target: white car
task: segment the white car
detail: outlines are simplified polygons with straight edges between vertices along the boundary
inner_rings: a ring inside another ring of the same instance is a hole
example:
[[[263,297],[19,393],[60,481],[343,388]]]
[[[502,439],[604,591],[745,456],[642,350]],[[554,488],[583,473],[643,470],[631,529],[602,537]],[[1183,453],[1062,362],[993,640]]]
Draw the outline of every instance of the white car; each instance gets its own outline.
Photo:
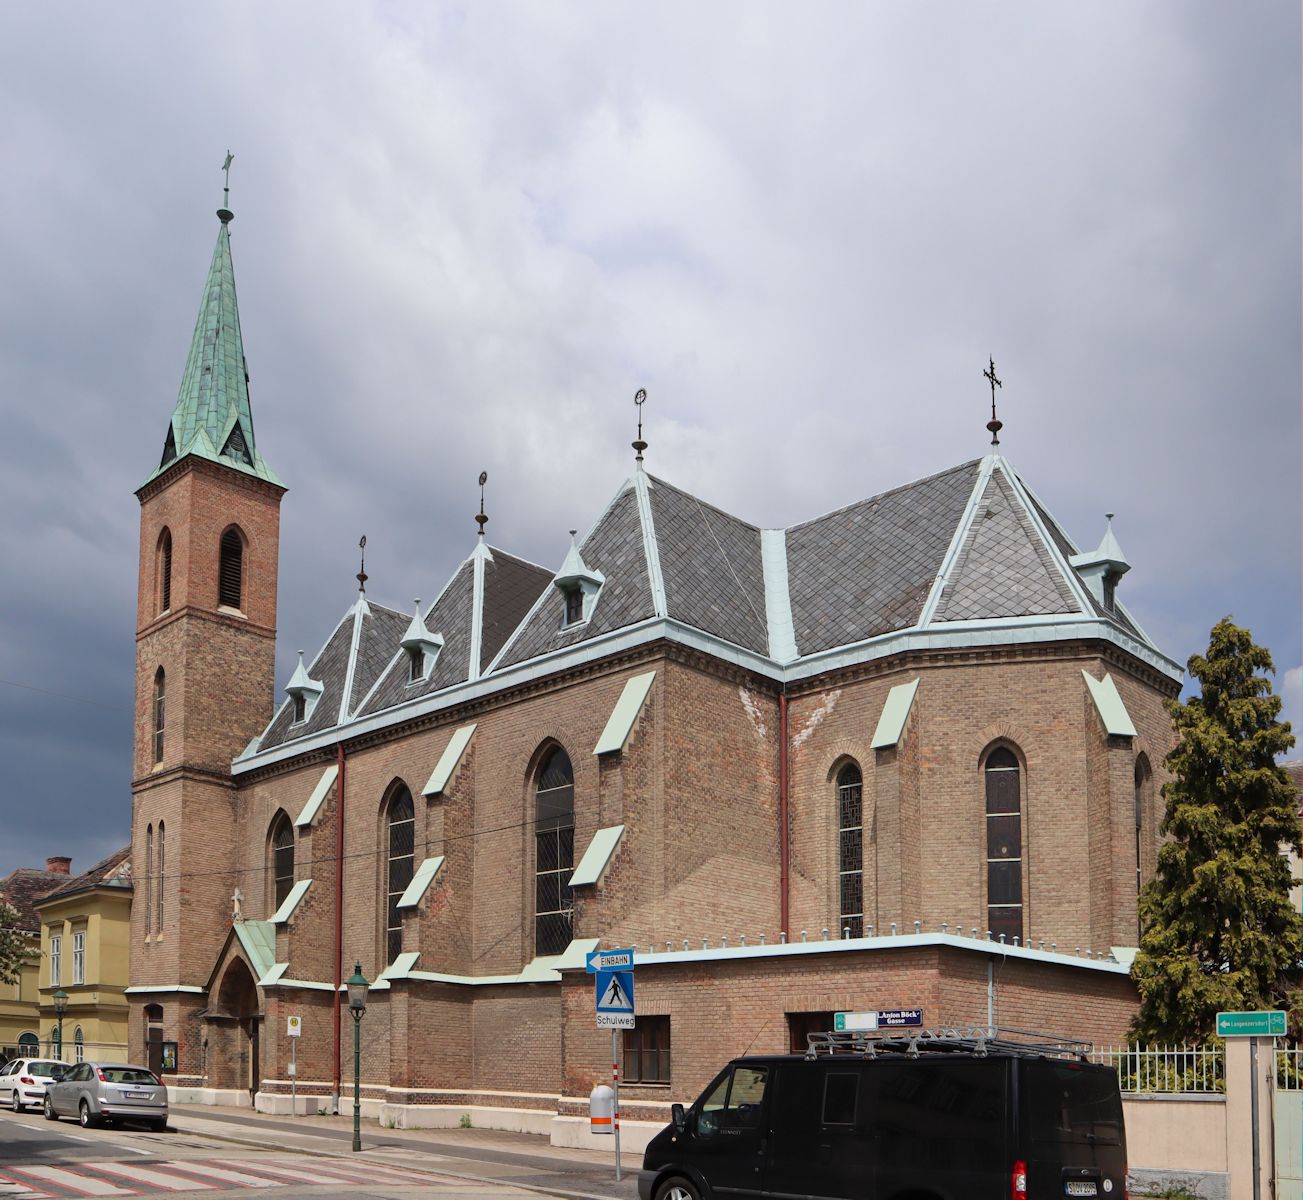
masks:
[[[56,1060],[40,1059],[17,1059],[0,1066],[0,1105],[7,1105],[16,1113],[28,1106],[41,1107],[44,1103],[47,1085],[61,1078],[72,1066]]]

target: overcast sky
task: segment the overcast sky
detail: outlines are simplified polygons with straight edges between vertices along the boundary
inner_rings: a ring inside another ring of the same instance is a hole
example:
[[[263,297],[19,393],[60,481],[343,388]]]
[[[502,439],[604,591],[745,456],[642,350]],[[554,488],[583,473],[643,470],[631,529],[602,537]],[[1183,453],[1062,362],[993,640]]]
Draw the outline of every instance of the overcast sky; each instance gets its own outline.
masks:
[[[231,148],[234,258],[259,449],[283,480],[278,687],[288,680],[296,648],[316,649],[354,596],[357,537],[367,534],[371,597],[400,608],[434,595],[473,543],[478,471],[487,469],[491,541],[554,568],[574,527],[587,528],[631,468],[635,389],[645,386],[650,469],[759,525],[782,526],[985,453],[989,395],[981,371],[992,353],[1002,380],[1003,451],[1080,544],[1096,545],[1108,510],[1133,566],[1120,594],[1163,650],[1183,662],[1227,612],[1273,651],[1291,720],[1300,714],[1300,13],[1295,3],[887,3],[59,4],[0,6],[0,755],[0,874],[62,852],[80,869],[128,840],[138,487],[159,460],[218,226],[222,157]]]

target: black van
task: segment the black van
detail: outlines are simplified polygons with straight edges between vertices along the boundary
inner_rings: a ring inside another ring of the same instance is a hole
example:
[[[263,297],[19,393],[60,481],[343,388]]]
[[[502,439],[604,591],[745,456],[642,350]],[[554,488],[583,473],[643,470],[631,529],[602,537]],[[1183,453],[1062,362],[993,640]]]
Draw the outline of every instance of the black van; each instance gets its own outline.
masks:
[[[649,1142],[639,1177],[640,1200],[701,1200],[730,1195],[868,1200],[1064,1200],[1069,1197],[1126,1200],[1126,1145],[1118,1077],[1111,1067],[1087,1062],[1090,1045],[1012,1030],[980,1028],[858,1034],[811,1034],[807,1055],[743,1057],[730,1062],[689,1109],[673,1106],[674,1121]]]

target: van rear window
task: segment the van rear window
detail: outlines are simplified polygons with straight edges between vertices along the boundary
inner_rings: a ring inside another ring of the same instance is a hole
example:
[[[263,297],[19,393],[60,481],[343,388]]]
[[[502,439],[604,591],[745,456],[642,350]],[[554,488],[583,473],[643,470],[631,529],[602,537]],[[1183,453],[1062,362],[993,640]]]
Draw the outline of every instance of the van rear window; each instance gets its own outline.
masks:
[[[1117,1145],[1121,1143],[1123,1116],[1117,1075],[1111,1068],[1063,1063],[1033,1062],[1027,1065],[1026,1077],[1028,1096],[1025,1110],[1028,1114],[1030,1139],[1037,1142]]]

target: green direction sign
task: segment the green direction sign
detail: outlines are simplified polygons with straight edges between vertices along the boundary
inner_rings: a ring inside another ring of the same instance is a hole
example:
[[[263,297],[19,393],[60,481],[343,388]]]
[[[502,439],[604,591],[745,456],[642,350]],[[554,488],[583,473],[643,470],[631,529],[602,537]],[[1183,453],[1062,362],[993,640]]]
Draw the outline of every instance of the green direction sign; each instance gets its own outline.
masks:
[[[1222,1037],[1283,1037],[1286,1033],[1286,1012],[1278,1010],[1268,1011],[1220,1012],[1216,1014],[1216,1034]]]

